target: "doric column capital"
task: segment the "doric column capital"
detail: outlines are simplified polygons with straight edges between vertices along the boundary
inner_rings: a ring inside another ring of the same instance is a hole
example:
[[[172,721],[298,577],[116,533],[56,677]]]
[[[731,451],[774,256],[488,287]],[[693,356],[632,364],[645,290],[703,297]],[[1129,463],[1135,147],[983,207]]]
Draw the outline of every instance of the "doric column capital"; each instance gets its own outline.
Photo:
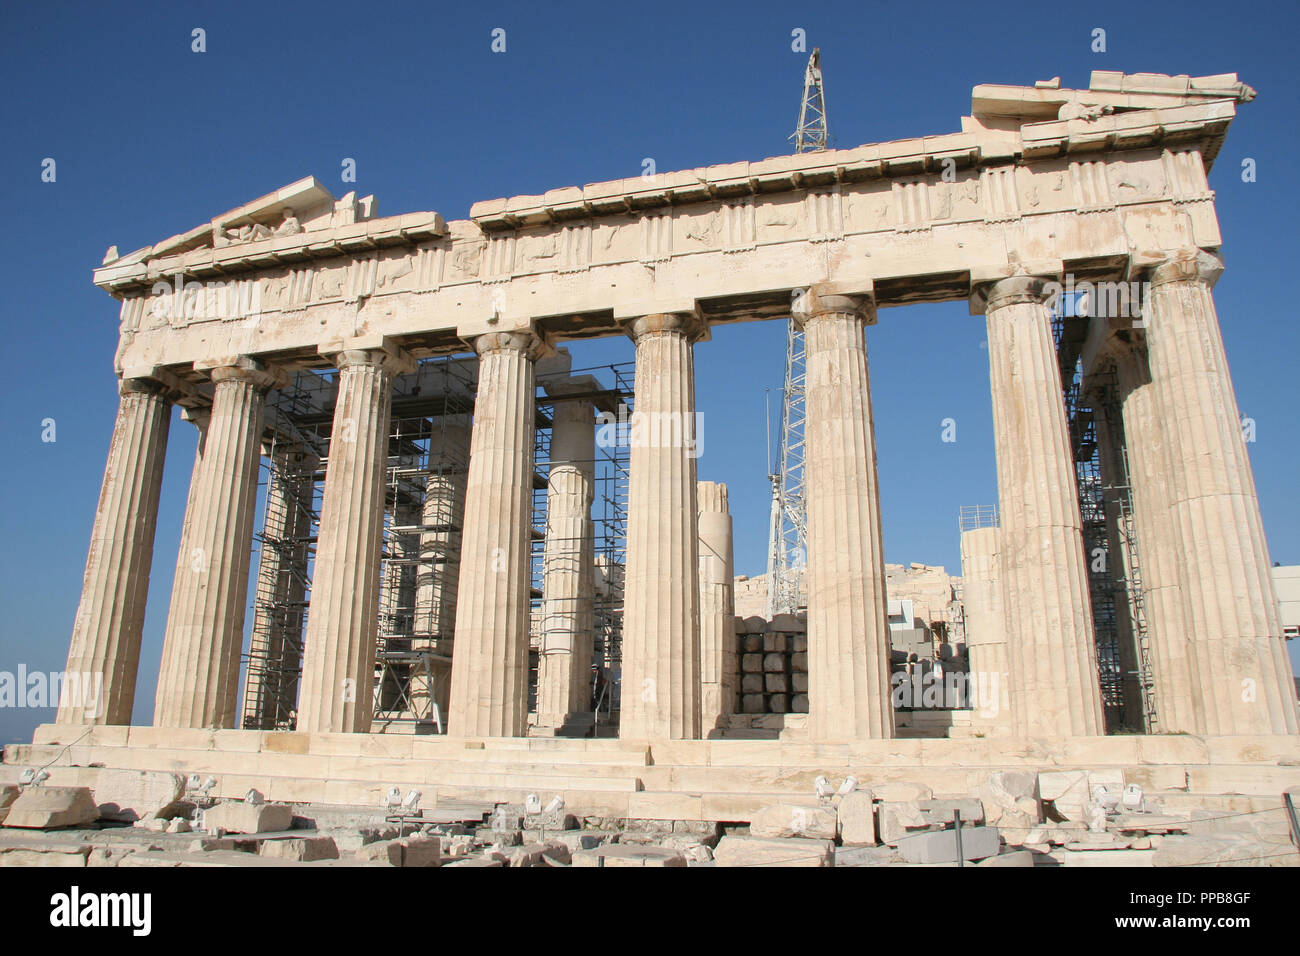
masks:
[[[1163,262],[1151,266],[1149,276],[1152,288],[1171,282],[1188,282],[1199,281],[1212,288],[1222,274],[1224,267],[1222,256],[1196,247],[1188,247],[1168,252]]]
[[[1016,304],[1045,304],[1060,291],[1060,285],[1054,277],[1037,275],[1015,275],[994,281],[983,287],[982,292],[985,302],[985,310],[988,311]]]
[[[395,375],[414,371],[417,363],[414,358],[400,349],[392,348],[377,348],[373,349],[345,349],[330,356],[336,367],[342,370],[354,367],[367,367],[389,372]]]
[[[828,316],[841,316],[848,315],[856,317],[868,325],[876,325],[877,315],[874,295],[869,293],[842,293],[823,286],[813,286],[796,292],[793,298],[792,319],[801,329],[810,320]]]
[[[237,381],[249,384],[263,392],[283,386],[288,380],[288,374],[282,369],[268,365],[260,360],[247,356],[241,356],[231,362],[205,366],[214,385],[229,381]],[[195,370],[204,370],[196,363]]]
[[[635,342],[648,335],[661,334],[673,334],[684,335],[692,342],[698,341],[707,334],[707,323],[696,314],[687,312],[649,314],[629,320],[623,326],[625,333]]]
[[[508,350],[523,352],[529,358],[535,360],[550,354],[554,351],[544,337],[533,330],[525,328],[509,331],[489,332],[473,338],[471,345],[475,352],[481,357],[490,352]]]

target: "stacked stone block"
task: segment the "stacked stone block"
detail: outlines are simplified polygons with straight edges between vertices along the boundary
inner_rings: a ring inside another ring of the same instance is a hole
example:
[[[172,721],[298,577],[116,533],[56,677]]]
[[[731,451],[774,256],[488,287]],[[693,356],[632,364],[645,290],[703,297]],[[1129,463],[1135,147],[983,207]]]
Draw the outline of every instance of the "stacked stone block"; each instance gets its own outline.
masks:
[[[737,660],[739,664],[737,714],[808,713],[808,659],[805,615],[780,614],[770,620],[757,616],[736,619]]]

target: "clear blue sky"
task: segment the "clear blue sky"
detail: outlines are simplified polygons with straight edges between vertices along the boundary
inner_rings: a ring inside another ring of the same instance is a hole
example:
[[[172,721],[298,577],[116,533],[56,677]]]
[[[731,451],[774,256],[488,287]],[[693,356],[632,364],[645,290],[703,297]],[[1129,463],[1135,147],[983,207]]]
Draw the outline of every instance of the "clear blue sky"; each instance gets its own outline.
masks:
[[[1215,294],[1241,408],[1257,421],[1258,439],[1250,448],[1273,559],[1300,563],[1296,407],[1300,328],[1294,309],[1297,129],[1294,3],[1250,5],[1249,12],[1199,0],[1080,5],[823,3],[481,4],[376,3],[44,4],[8,8],[0,35],[2,176],[8,225],[0,232],[5,358],[0,417],[0,670],[63,668],[115,408],[116,303],[91,285],[90,272],[111,244],[126,252],[177,233],[311,173],[341,196],[341,159],[356,158],[359,194],[375,193],[381,215],[432,209],[462,219],[476,200],[638,175],[647,156],[663,171],[784,154],[795,122],[805,55],[790,51],[794,27],[822,48],[832,134],[839,147],[957,130],[976,82],[1028,84],[1060,74],[1064,86],[1086,87],[1091,69],[1202,74],[1236,71],[1261,94],[1241,109],[1213,172],[1228,269]],[[887,310],[869,336],[888,561],[958,565],[958,505],[996,500],[984,332],[962,303]],[[763,388],[781,384],[784,328],[768,322],[725,329],[697,349],[698,404],[705,417],[700,475],[731,485],[739,572],[759,573],[764,563],[768,498]],[[148,723],[193,447],[193,428],[172,424],[135,718]],[[51,711],[0,709],[0,740],[24,739]],[[577,365],[631,359],[629,341],[572,344]],[[1242,157],[1258,161],[1258,182],[1240,181]],[[958,421],[958,442],[940,442],[940,421]],[[191,30],[206,30],[207,53],[191,53]],[[491,30],[506,29],[506,53],[491,53]],[[57,161],[57,182],[40,181],[45,156]],[[1096,27],[1107,30],[1107,53],[1090,51]],[[57,421],[57,442],[40,441],[44,418]]]

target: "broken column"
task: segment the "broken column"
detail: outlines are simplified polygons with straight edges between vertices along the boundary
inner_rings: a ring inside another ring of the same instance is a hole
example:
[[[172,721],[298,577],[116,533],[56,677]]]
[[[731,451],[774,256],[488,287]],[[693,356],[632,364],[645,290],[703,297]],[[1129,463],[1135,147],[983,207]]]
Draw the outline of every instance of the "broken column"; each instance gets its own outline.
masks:
[[[1103,733],[1095,644],[1074,467],[1047,298],[1048,280],[1023,274],[994,282],[985,292],[991,387],[1001,522],[1000,540],[1002,572],[1005,581],[1013,682],[1011,697],[1017,730],[1024,735],[1091,736]]]
[[[700,737],[699,638],[696,455],[693,344],[706,330],[696,317],[685,313],[648,315],[631,322],[626,330],[636,344],[635,403],[631,424],[620,737],[627,739],[696,739]]]
[[[995,727],[1009,730],[1012,722],[1006,621],[1004,615],[998,536],[999,529],[995,526],[976,528],[963,532],[961,536],[962,600],[969,667],[969,685],[973,722],[981,727]]]
[[[133,705],[171,406],[160,385],[144,379],[123,379],[119,384],[119,406],[95,517],[83,580],[82,596],[74,622],[63,691],[56,720],[62,724],[130,724]]]
[[[703,733],[722,727],[723,719],[734,711],[736,691],[736,643],[733,586],[732,518],[729,511],[727,485],[701,480],[697,483],[698,505],[701,715]]]
[[[552,731],[579,732],[589,725],[592,710],[590,673],[593,645],[594,601],[594,531],[591,514],[594,489],[595,409],[590,395],[600,386],[590,375],[547,384],[546,391],[555,400],[552,420],[543,565],[543,596],[536,693],[537,727]]]
[[[338,388],[331,431],[306,634],[297,731],[363,733],[371,727],[385,492],[393,377],[414,367],[412,358],[387,343],[381,347],[333,350],[329,354],[339,369]]]
[[[260,362],[243,358],[238,364],[212,368],[213,405],[192,478],[165,635],[154,717],[155,726],[210,728],[232,728],[236,726],[239,676],[266,391],[278,381]]]
[[[815,289],[806,291],[796,303],[795,318],[804,328],[806,363],[806,453],[808,644],[809,733],[814,741],[892,737],[895,727],[890,691],[890,651],[878,483],[865,327],[875,323],[875,306],[871,297],[828,294]]]
[[[1169,438],[1166,450],[1172,516],[1181,539],[1180,582],[1185,607],[1186,633],[1199,675],[1205,732],[1213,735],[1290,734],[1298,733],[1294,684],[1284,643],[1256,490],[1211,291],[1223,268],[1219,256],[1192,247],[1175,251],[1150,273],[1151,288],[1144,313],[1149,363],[1158,419]]]
[[[1143,613],[1151,659],[1155,718],[1152,733],[1200,733],[1203,724],[1199,673],[1192,665],[1179,572],[1183,549],[1172,510],[1169,468],[1166,464],[1168,436],[1157,415],[1155,389],[1150,379],[1145,346],[1120,351],[1116,361],[1118,388],[1128,456],[1138,565],[1143,596]]]
[[[463,737],[524,736],[527,724],[527,708],[531,499],[534,464],[535,418],[535,359],[547,346],[529,329],[487,334],[473,340],[480,357],[462,535],[448,732]]]

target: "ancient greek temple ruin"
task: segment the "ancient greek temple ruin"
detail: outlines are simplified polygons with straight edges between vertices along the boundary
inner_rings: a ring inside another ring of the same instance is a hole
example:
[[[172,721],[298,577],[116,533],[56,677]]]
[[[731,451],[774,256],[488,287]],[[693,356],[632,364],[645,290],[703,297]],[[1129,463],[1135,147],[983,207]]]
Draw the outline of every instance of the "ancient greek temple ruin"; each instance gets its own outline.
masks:
[[[422,782],[432,791],[507,794],[548,784],[627,817],[733,819],[830,768],[878,779],[972,780],[996,766],[1122,766],[1153,788],[1273,794],[1300,731],[1265,536],[1212,292],[1225,262],[1208,174],[1238,109],[1256,94],[1233,74],[1203,77],[1093,72],[1089,87],[977,85],[959,132],[612,181],[475,203],[467,220],[446,221],[434,211],[380,217],[372,197],[336,196],[309,177],[129,255],[110,248],[93,281],[121,304],[120,401],[69,652],[68,672],[103,676],[96,707],[71,698],[37,735],[31,756],[68,746],[74,765],[211,770],[232,795],[255,783],[272,798],[367,802],[392,781]],[[996,702],[958,738],[902,739],[896,729],[874,426],[868,347],[876,323],[903,321],[907,304],[959,300],[987,331],[998,490],[997,519],[962,535],[966,643],[971,671],[998,675]],[[728,490],[697,472],[694,355],[717,325],[788,319],[806,340],[807,610],[786,623],[803,674],[771,739],[737,731],[745,628],[736,629]],[[131,726],[165,452],[174,405],[198,433],[151,726]],[[1126,489],[1103,500],[1110,553],[1129,584],[1119,656],[1135,733],[1107,736],[1077,465],[1084,444],[1100,463],[1103,486]],[[576,369],[564,342],[624,336],[633,370]],[[1070,290],[1088,286],[1093,306],[1070,313]],[[385,714],[410,717],[421,733],[393,733]],[[246,621],[253,555],[258,556],[253,622]]]

